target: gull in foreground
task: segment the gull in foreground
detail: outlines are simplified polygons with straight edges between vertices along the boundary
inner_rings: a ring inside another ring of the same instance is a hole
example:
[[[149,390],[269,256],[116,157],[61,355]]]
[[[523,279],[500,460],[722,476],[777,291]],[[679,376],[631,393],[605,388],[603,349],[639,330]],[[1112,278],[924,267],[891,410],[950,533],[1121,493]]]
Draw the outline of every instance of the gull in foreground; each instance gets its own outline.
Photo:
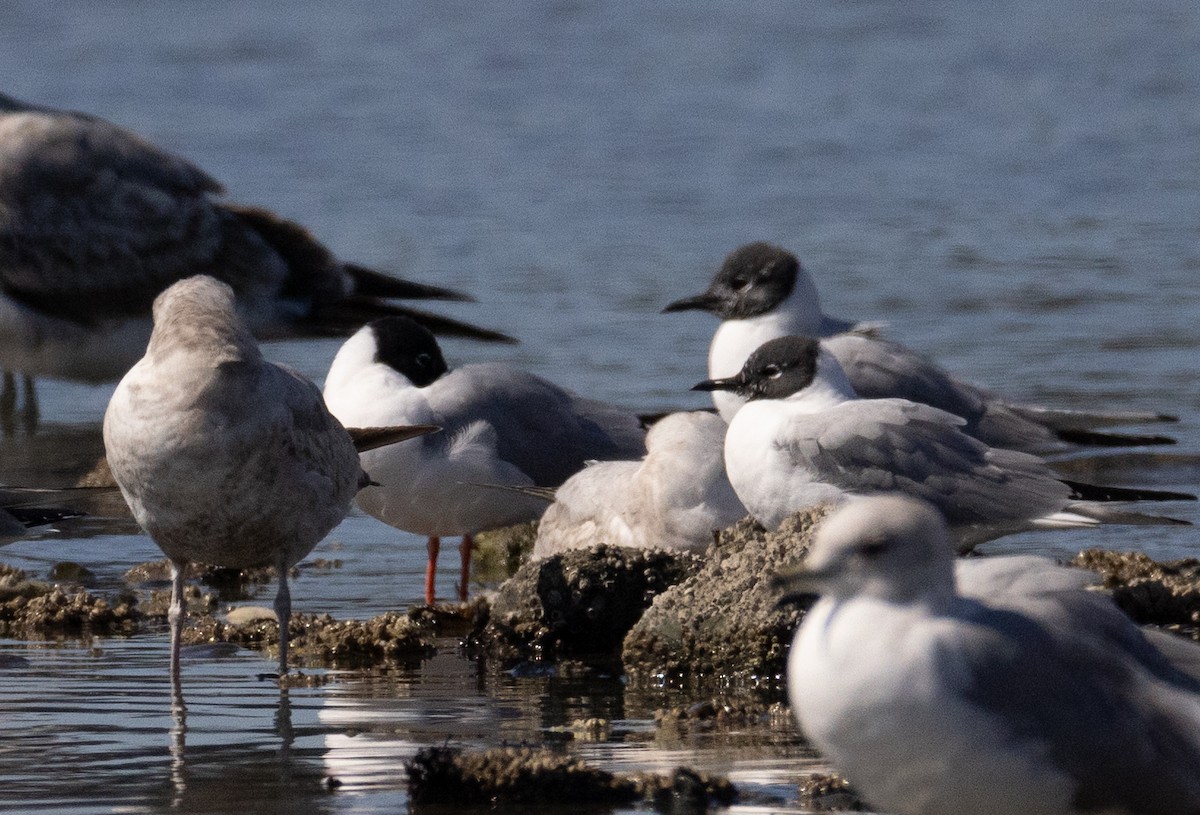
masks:
[[[748,515],[727,479],[722,452],[726,425],[718,415],[700,412],[672,413],[653,424],[645,438],[647,453],[641,461],[597,462],[576,473],[554,492],[554,503],[547,508],[540,521],[532,557],[542,558],[574,548],[583,548],[603,542],[618,546],[678,550],[702,550],[713,542],[714,534]]]
[[[965,419],[929,406],[900,399],[858,399],[835,357],[812,338],[784,337],[769,341],[753,353],[736,377],[700,382],[695,389],[732,391],[748,401],[734,416],[725,439],[725,460],[730,482],[750,513],[770,530],[792,513],[822,503],[838,503],[848,497],[897,491],[931,502],[944,514],[964,550],[985,540],[1019,531],[1092,526],[1098,523],[1183,524],[1187,522],[1115,509],[1104,502],[1143,500],[1196,500],[1191,494],[1165,491],[1103,487],[1058,478],[1043,460],[1028,453],[992,448],[962,431]]]
[[[366,488],[356,499],[364,511],[396,528],[427,537],[429,556],[425,588],[426,602],[434,603],[436,562],[442,536],[461,535],[459,598],[466,598],[472,538],[475,533],[538,518],[547,504],[543,498],[494,487],[557,487],[591,460],[631,459],[642,455],[644,435],[636,415],[618,408],[576,396],[537,376],[502,363],[480,363],[449,370],[433,335],[406,318],[386,318],[369,323],[340,347],[327,376],[324,392],[329,409],[344,423],[361,425],[436,424],[445,431],[418,444],[396,446],[363,454],[363,464],[383,486]]]
[[[95,116],[30,105],[0,94],[0,367],[6,371],[4,405],[16,402],[12,371],[25,373],[28,409],[33,376],[46,376],[93,382],[116,380],[139,358],[151,331],[151,304],[156,295],[176,281],[199,273],[217,277],[234,287],[239,310],[253,332],[261,338],[347,335],[367,320],[387,314],[406,313],[438,332],[487,340],[512,341],[501,334],[386,302],[394,298],[471,299],[451,290],[402,280],[339,260],[301,226],[262,209],[219,201],[220,184],[189,162],[159,148],[130,131]]]
[[[287,673],[288,628],[291,606],[286,573],[345,517],[355,493],[368,483],[353,438],[327,410],[317,387],[295,372],[264,359],[250,333],[237,315],[235,295],[228,285],[206,276],[195,276],[172,285],[154,301],[154,328],[144,357],[122,378],[107,408],[102,431],[111,472],[139,524],[170,559],[172,573],[171,628],[171,675],[174,688],[179,686],[181,634],[185,615],[184,570],[189,561],[232,567],[275,565],[280,585],[274,603],[280,631],[279,676]],[[368,444],[385,443],[431,432],[435,427],[398,428],[385,440],[382,428],[366,433]]]
[[[878,336],[878,327],[823,315],[814,283],[794,255],[769,243],[749,243],[730,254],[705,293],[670,303],[663,311],[706,310],[722,319],[710,345],[708,369],[710,379],[735,376],[751,353],[766,341],[786,335],[816,336],[842,366],[857,394],[863,398],[897,397],[934,406],[967,419],[965,430],[991,446],[1042,453],[1061,452],[1084,446],[1118,446],[1175,443],[1169,436],[1103,433],[1094,428],[1123,424],[1176,421],[1176,417],[1152,413],[1061,410],[1009,402],[989,391],[957,380],[929,358],[902,345]],[[713,393],[713,401],[728,422],[745,401],[734,393]]]
[[[1175,636],[1164,650],[1169,635],[1147,636],[1103,595],[1081,589],[1082,580],[1039,558],[999,558],[960,563],[956,570],[946,526],[934,508],[907,498],[892,496],[855,500],[822,522],[804,566],[776,579],[787,595],[821,594],[795,636],[788,662],[788,691],[793,710],[806,735],[876,808],[905,815],[1061,815],[1103,812],[1172,815],[1200,812],[1200,647]]]

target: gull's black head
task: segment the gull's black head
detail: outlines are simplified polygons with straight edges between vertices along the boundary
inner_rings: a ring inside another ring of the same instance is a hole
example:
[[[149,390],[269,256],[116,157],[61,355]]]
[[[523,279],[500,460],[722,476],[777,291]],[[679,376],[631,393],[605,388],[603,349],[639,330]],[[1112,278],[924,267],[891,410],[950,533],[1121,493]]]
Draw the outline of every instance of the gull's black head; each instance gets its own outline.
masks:
[[[694,386],[693,390],[713,391],[718,390],[733,391],[747,400],[764,399],[783,399],[808,387],[816,376],[819,353],[819,344],[815,339],[797,336],[787,336],[768,341],[753,352],[736,376],[723,379],[707,380]]]
[[[367,324],[375,338],[375,360],[392,368],[405,376],[417,387],[426,387],[447,372],[448,368],[436,340],[430,331],[407,317],[394,316],[379,319]]]
[[[664,308],[664,312],[691,310],[705,310],[723,319],[745,319],[771,312],[791,294],[800,271],[800,264],[796,257],[780,247],[764,242],[756,242],[742,246],[728,256],[707,290],[701,294],[675,301]]]

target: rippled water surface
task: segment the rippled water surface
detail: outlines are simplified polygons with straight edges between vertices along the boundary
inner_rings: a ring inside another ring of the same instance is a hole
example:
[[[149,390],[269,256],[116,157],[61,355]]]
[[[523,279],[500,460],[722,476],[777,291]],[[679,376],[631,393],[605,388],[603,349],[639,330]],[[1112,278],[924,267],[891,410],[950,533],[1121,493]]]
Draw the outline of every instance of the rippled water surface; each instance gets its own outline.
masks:
[[[724,4],[588,2],[480,3],[44,3],[15,0],[0,15],[2,90],[32,101],[102,114],[191,159],[226,184],[232,199],[270,207],[306,225],[345,258],[473,292],[479,301],[442,310],[519,336],[515,348],[445,343],[450,360],[509,359],[584,393],[637,408],[698,406],[711,318],[657,313],[666,302],[701,289],[726,252],[751,239],[771,239],[797,251],[815,278],[829,312],[890,323],[891,334],[1009,396],[1071,407],[1102,405],[1178,412],[1180,445],[1167,458],[1119,457],[1098,470],[1116,480],[1196,490],[1200,418],[1197,366],[1200,326],[1200,8],[1191,2],[849,2]],[[794,783],[815,761],[796,739],[732,749],[702,742],[664,743],[649,716],[672,696],[626,690],[618,680],[583,683],[490,674],[458,656],[452,641],[414,670],[334,675],[326,686],[280,693],[253,677],[271,665],[250,652],[195,654],[185,666],[186,728],[169,715],[166,632],[84,642],[0,644],[0,808],[69,812],[248,811],[393,812],[405,805],[400,763],[422,745],[554,741],[606,768],[667,768],[683,763],[727,773],[751,793],[741,811],[796,811]],[[420,600],[423,544],[354,514],[312,556],[342,559],[342,569],[304,569],[293,590],[296,610],[362,618]],[[69,483],[100,451],[98,424],[111,388],[42,383],[43,432],[0,440],[0,483]],[[96,573],[99,591],[116,589],[127,566],[157,557],[153,544],[130,529],[86,522],[0,550],[0,559],[43,577],[54,562],[73,559]],[[1018,536],[990,546],[1067,555],[1087,545],[1144,549],[1163,558],[1195,553],[1193,529]],[[337,342],[272,345],[270,353],[321,379]],[[570,742],[559,728],[588,715],[615,721],[609,742]],[[1198,521],[1192,505],[1171,512]]]

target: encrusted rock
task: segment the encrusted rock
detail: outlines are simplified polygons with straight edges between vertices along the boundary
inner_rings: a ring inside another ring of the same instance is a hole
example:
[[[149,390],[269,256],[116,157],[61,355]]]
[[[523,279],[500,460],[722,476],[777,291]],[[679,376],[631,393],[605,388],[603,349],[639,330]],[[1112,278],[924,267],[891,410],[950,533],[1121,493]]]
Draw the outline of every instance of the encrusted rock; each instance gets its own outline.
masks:
[[[790,729],[793,725],[790,712],[786,705],[777,701],[771,702],[753,699],[708,699],[688,705],[656,710],[653,717],[660,727],[672,727],[682,731],[707,731],[756,727],[782,727]]]
[[[654,773],[639,773],[634,775],[641,797],[653,803],[656,809],[671,815],[699,815],[708,811],[712,803],[727,808],[737,800],[737,791],[733,784],[723,777],[702,773],[686,767],[679,767],[667,776]]]
[[[482,619],[471,639],[494,658],[504,660],[551,660],[575,656],[612,656],[618,651],[625,635],[656,596],[697,569],[702,559],[692,554],[625,549],[607,545],[572,551],[523,565],[518,572],[501,586],[486,619]]]
[[[589,767],[577,758],[543,749],[509,747],[480,751],[466,751],[445,747],[427,747],[418,752],[406,766],[410,797],[415,804],[437,803],[458,806],[507,804],[627,804],[639,799],[638,785],[631,779],[619,777],[605,771]]]
[[[845,778],[836,774],[814,774],[801,782],[799,786],[800,800],[806,807],[819,811],[861,811],[867,808]]]
[[[1090,548],[1078,554],[1071,564],[1096,571],[1101,574],[1105,588],[1110,589],[1116,603],[1138,623],[1166,626],[1200,640],[1200,561],[1192,558],[1166,562],[1156,562],[1144,554],[1135,552],[1113,552]]]
[[[328,615],[293,614],[289,624],[289,646],[298,659],[308,664],[361,666],[365,664],[416,659],[432,654],[435,650],[430,640],[430,629],[402,613],[388,612],[366,621],[349,620],[339,621]],[[279,646],[279,629],[275,620],[259,618],[241,625],[224,622],[212,617],[204,617],[183,629],[183,643],[190,645],[218,642],[229,642],[256,649],[273,649]]]
[[[144,616],[137,607],[136,597],[121,595],[111,600],[95,596],[83,590],[66,590],[59,586],[29,579],[23,571],[0,564],[0,636],[33,639],[70,634],[128,634],[136,632]]]
[[[472,560],[473,578],[486,584],[495,585],[512,576],[532,550],[536,538],[537,522],[528,522],[498,529],[482,532],[474,536],[475,548]]]
[[[770,576],[800,559],[809,546],[813,529],[826,510],[821,508],[792,515],[777,532],[768,533],[748,518],[721,533],[716,544],[707,551],[703,567],[658,597],[626,637],[621,658],[628,674],[636,681],[732,679],[777,682],[785,672],[787,648],[803,614],[798,608],[778,609],[778,594],[770,587]]]
[[[736,797],[736,789],[725,779],[681,767],[666,776],[651,773],[617,774],[590,767],[574,757],[542,748],[508,747],[479,751],[467,751],[445,747],[423,748],[406,766],[411,800],[418,806],[436,804],[458,807],[485,805],[493,807],[517,804],[549,806],[581,805],[594,806],[628,805],[644,798],[667,812],[704,813],[711,801],[727,807]]]

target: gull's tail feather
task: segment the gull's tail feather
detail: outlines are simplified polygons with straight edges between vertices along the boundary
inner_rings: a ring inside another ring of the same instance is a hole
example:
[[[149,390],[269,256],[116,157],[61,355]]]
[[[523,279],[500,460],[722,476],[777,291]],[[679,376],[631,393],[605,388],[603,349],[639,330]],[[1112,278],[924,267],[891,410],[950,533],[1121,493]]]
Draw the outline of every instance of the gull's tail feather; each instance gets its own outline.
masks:
[[[528,486],[475,482],[457,482],[464,486],[470,486],[503,491],[513,492],[542,500],[548,503],[553,503],[556,498],[556,489],[551,487]]]
[[[11,506],[6,508],[7,513],[20,522],[24,527],[29,528],[50,524],[67,519],[84,517],[85,513],[73,509],[62,507],[32,506]]]
[[[357,264],[348,263],[343,266],[353,281],[353,293],[360,296],[390,299],[431,299],[464,302],[475,302],[475,298],[468,294],[457,290],[408,280],[385,274]]]
[[[1087,503],[1075,503],[1066,505],[1062,514],[1070,514],[1086,517],[1103,524],[1190,526],[1194,525],[1190,521],[1163,516],[1152,515],[1133,511],[1117,509],[1103,504]]]
[[[398,298],[469,300],[467,295],[448,289],[394,278],[358,265],[342,263],[304,227],[259,207],[225,204],[223,208],[270,247],[288,267],[288,276],[283,285],[283,296],[312,302],[312,312],[299,328],[301,334],[347,336],[371,320],[392,315],[405,315],[437,334],[494,342],[516,342],[507,335],[444,317],[390,304],[386,300]],[[343,291],[342,272],[351,278],[350,292]]]
[[[356,451],[362,453],[420,436],[440,431],[442,427],[435,425],[400,425],[398,426],[370,427],[350,427],[346,428],[354,444]]]
[[[320,306],[312,318],[312,326],[320,333],[332,336],[341,336],[351,334],[365,324],[379,318],[390,316],[406,316],[436,335],[467,338],[487,342],[515,344],[519,341],[508,335],[443,316],[386,302],[370,297],[351,296],[334,303]]]
[[[1172,445],[1176,444],[1178,440],[1168,436],[1152,434],[1133,434],[1098,432],[1093,430],[1063,429],[1053,429],[1054,435],[1062,441],[1083,446],[1110,447]]]
[[[1106,502],[1155,501],[1197,501],[1197,495],[1183,492],[1137,488],[1128,488],[1097,485],[1064,479],[1059,479],[1072,489],[1071,499],[1081,501]]]
[[[1122,411],[1091,411],[1047,408],[1039,406],[1017,405],[1008,404],[1009,409],[1055,431],[1074,431],[1133,424],[1168,423],[1179,422],[1179,417],[1171,414],[1152,412]]]

